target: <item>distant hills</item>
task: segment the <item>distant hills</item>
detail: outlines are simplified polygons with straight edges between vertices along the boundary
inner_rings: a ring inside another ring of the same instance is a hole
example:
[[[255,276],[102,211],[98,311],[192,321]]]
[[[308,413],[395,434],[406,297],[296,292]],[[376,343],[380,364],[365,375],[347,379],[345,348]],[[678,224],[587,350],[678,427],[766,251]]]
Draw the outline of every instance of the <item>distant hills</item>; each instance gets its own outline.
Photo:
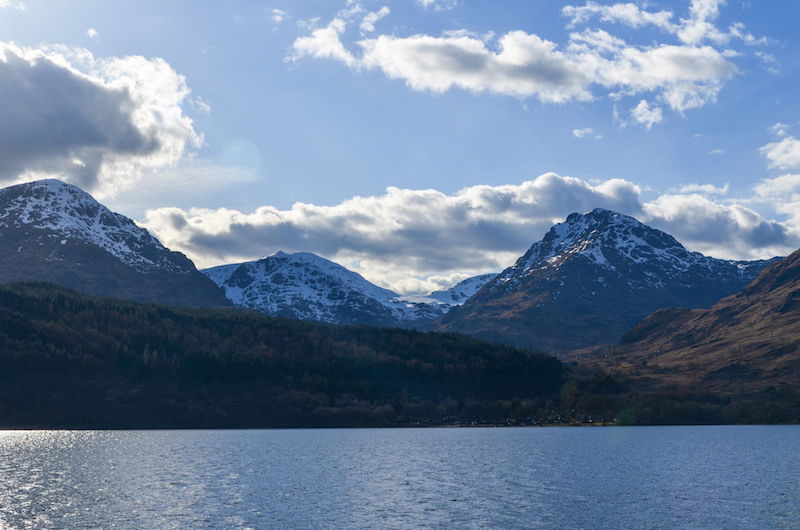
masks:
[[[546,351],[567,350],[617,342],[625,332],[654,311],[670,307],[708,307],[723,297],[738,292],[772,261],[730,261],[711,258],[687,250],[670,235],[642,224],[634,218],[604,209],[596,209],[585,214],[571,214],[565,222],[555,225],[540,242],[535,243],[517,262],[490,281],[473,297],[441,318],[434,326],[436,330],[462,333],[490,340]]]
[[[0,283],[20,281],[49,281],[95,295],[158,303],[199,307],[232,306],[221,290],[195,268],[194,264],[182,254],[167,249],[145,230],[126,217],[112,212],[77,187],[54,179],[49,179],[0,189]]]

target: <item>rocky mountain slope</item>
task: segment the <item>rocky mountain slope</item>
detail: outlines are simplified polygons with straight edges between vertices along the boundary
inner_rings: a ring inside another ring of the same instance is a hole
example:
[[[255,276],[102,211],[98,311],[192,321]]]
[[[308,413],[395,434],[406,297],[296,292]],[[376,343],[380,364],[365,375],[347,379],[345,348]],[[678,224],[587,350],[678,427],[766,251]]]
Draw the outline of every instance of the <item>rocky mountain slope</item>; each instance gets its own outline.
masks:
[[[390,290],[381,288],[369,282],[359,275],[337,264],[311,253],[288,253],[278,252],[257,261],[219,266],[201,271],[225,291],[226,295],[236,306],[252,309],[268,315],[346,325],[361,324],[385,327],[399,327],[424,329],[453,306],[471,296],[491,275],[484,279],[471,278],[446,291],[438,292],[426,297],[402,297]]]
[[[128,218],[112,212],[78,187],[53,179],[49,179],[0,189],[0,282],[29,281],[48,281],[95,295],[175,305],[206,307],[231,305],[219,288],[196,269],[191,261],[182,254],[166,249],[151,235]]]
[[[623,337],[619,345],[607,351],[602,358],[607,368],[646,376],[663,383],[690,384],[696,387],[729,391],[762,390],[770,386],[800,388],[800,250],[770,266],[739,293],[723,299],[708,309],[664,309],[649,316]]]
[[[646,226],[631,217],[603,209],[596,209],[585,214],[571,214],[566,221],[555,226],[518,261],[487,284],[473,297],[441,318],[435,325],[436,330],[463,333],[491,340],[547,351],[572,349],[617,342],[624,333],[649,314],[666,307],[707,308],[723,297],[737,292],[750,282],[767,265],[767,261],[741,262],[715,259],[687,250],[670,235]]]

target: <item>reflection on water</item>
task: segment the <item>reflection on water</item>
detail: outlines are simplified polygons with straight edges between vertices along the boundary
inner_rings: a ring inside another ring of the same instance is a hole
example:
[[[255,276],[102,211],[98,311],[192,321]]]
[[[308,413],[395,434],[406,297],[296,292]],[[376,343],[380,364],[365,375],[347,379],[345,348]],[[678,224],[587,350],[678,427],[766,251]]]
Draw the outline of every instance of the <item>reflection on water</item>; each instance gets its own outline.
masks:
[[[0,528],[421,528],[791,528],[800,520],[800,426],[778,427],[549,428],[243,431],[0,431]]]

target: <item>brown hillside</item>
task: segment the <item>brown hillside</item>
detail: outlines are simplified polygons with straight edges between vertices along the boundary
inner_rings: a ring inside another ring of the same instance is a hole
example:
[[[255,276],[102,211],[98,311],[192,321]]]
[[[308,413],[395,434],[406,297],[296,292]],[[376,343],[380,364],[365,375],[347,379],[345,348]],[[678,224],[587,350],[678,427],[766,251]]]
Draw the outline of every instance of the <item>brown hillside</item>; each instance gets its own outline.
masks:
[[[800,250],[767,268],[739,294],[725,298],[707,310],[668,309],[659,311],[648,317],[627,334],[616,347],[600,352],[584,353],[583,358],[615,372],[638,377],[658,387],[676,387],[729,392],[755,391],[767,388],[800,388]]]

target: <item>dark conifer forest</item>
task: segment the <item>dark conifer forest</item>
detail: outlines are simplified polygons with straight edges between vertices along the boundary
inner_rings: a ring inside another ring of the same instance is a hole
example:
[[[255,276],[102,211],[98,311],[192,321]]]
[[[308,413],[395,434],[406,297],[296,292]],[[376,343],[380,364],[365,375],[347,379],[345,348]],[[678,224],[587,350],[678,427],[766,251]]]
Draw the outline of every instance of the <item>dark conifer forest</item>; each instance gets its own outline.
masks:
[[[269,317],[235,309],[192,309],[93,297],[50,284],[29,283],[0,285],[0,428],[243,428],[608,423],[699,423],[780,422],[797,420],[800,407],[797,395],[768,389],[755,395],[733,397],[695,391],[643,391],[635,380],[620,380],[601,372],[586,372],[550,356],[454,334],[365,327],[343,327]]]

